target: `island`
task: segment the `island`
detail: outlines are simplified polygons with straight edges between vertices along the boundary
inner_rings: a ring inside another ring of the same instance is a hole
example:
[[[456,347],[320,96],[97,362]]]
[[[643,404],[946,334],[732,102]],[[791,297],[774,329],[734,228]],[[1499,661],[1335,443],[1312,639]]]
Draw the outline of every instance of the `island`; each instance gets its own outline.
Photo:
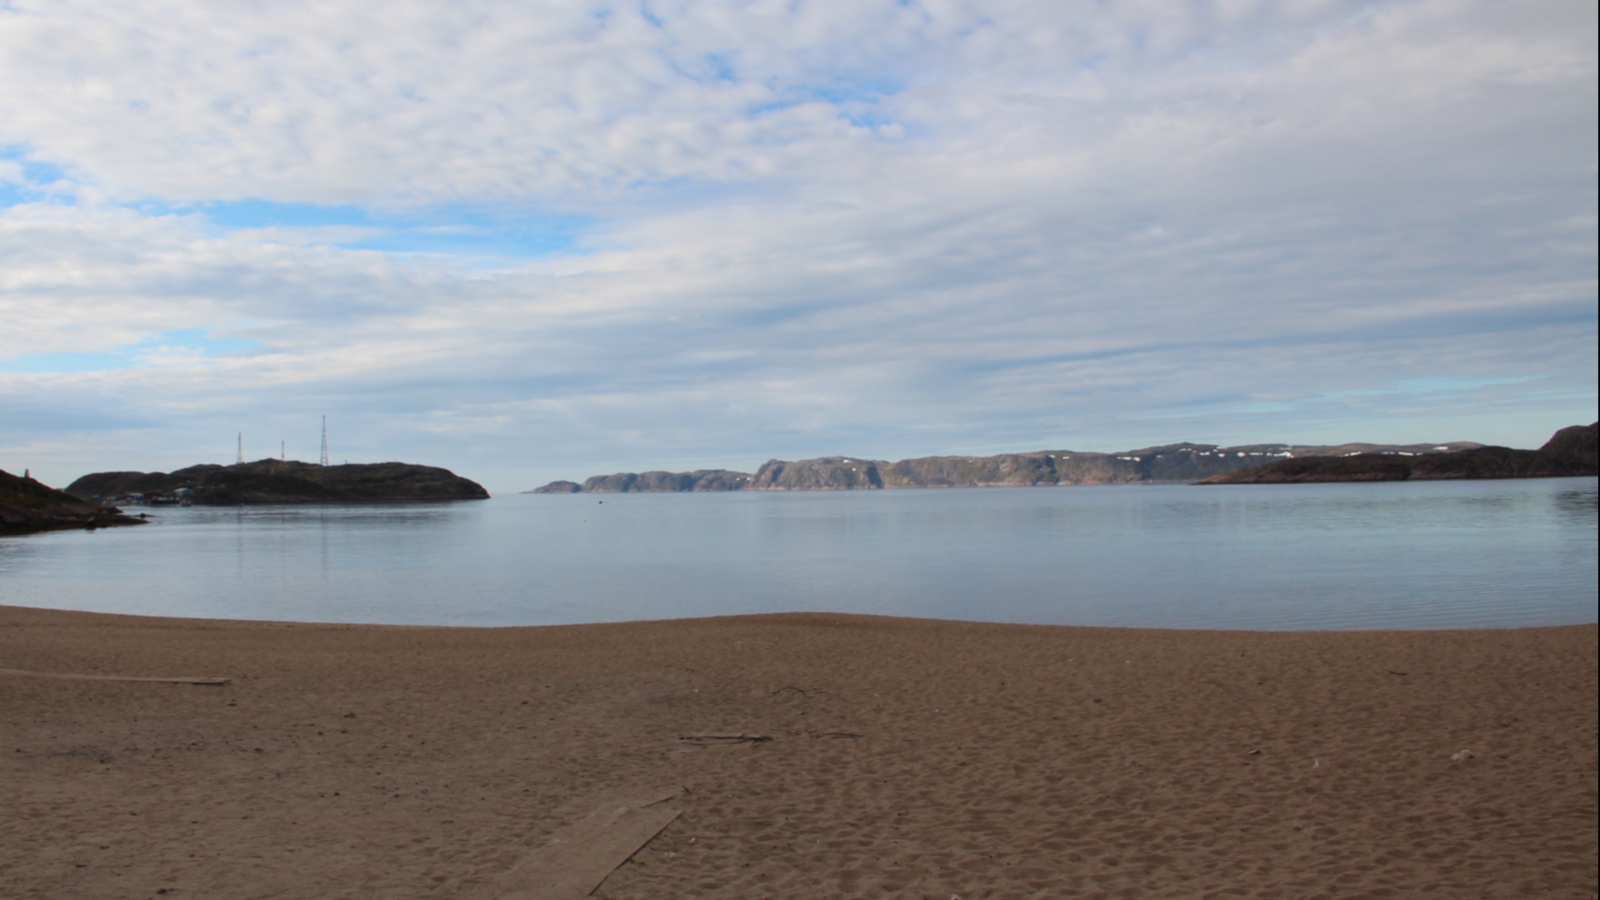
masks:
[[[1597,441],[1600,437],[1600,422],[1586,426],[1573,426],[1561,429],[1539,450],[1521,450],[1495,446],[1482,446],[1454,453],[1430,453],[1412,456],[1355,454],[1314,456],[1305,458],[1283,459],[1235,472],[1208,477],[1199,484],[1248,484],[1515,478],[1594,476],[1600,473],[1600,455],[1597,451]]]
[[[1117,484],[1164,482],[1188,482],[1256,467],[1273,460],[1313,456],[1341,456],[1349,454],[1410,455],[1469,452],[1482,446],[1471,442],[1396,445],[1359,443],[1338,445],[1255,444],[1226,447],[1185,442],[1114,453],[1063,450],[1000,454],[991,456],[931,456],[892,462],[852,456],[831,456],[795,461],[769,460],[752,475],[718,468],[679,473],[658,471],[593,476],[581,483],[568,480],[555,481],[526,493],[550,494],[664,492],[839,490]]]
[[[0,470],[0,536],[5,536],[64,529],[93,529],[112,526],[142,524],[143,519],[126,515],[115,507],[83,499],[49,487],[29,477],[20,477]]]
[[[230,465],[200,464],[166,473],[125,471],[92,473],[69,484],[65,493],[88,500],[163,505],[182,504],[208,506],[385,501],[404,502],[488,499],[489,493],[480,485],[443,468],[396,462],[326,466],[297,461],[267,459]]]

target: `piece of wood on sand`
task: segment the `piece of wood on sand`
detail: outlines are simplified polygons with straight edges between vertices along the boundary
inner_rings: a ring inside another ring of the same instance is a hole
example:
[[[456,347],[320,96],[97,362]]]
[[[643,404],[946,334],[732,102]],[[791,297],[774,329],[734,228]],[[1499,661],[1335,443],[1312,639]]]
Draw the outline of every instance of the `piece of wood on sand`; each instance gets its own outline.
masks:
[[[73,680],[162,683],[220,686],[231,684],[231,679],[224,677],[161,676],[155,677],[43,672],[4,668],[0,668],[0,675],[6,675]]]
[[[737,734],[705,734],[683,735],[678,738],[679,742],[717,744],[739,744],[743,743],[756,744],[770,742],[774,740],[771,736],[757,734],[739,733]]]
[[[591,895],[615,869],[624,864],[679,816],[682,811],[663,804],[683,793],[681,787],[647,792],[632,798],[603,804],[582,819],[554,833],[511,868],[473,896],[496,900],[573,900]]]

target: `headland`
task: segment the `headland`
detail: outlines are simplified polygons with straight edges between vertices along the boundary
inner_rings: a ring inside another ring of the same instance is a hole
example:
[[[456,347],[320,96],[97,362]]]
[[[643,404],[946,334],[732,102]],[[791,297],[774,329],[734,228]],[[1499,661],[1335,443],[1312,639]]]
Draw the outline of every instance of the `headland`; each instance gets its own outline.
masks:
[[[486,499],[490,496],[482,486],[443,468],[396,462],[323,466],[271,458],[232,465],[199,464],[168,473],[119,471],[93,473],[74,480],[64,491],[79,498],[130,502],[181,503],[206,506],[293,503],[364,502],[380,501],[403,502]]]
[[[125,515],[116,507],[83,499],[49,487],[29,477],[20,477],[0,470],[0,536],[66,529],[93,529],[123,525],[142,524],[142,519]]]

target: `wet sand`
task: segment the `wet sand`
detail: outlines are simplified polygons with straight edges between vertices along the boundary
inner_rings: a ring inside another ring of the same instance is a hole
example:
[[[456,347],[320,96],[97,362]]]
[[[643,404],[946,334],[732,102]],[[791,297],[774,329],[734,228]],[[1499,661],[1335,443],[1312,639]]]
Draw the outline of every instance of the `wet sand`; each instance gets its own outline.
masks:
[[[0,870],[0,896],[51,898],[367,898],[540,896],[516,878],[594,812],[648,802],[664,829],[605,879],[593,896],[615,898],[1426,897],[1595,897],[1597,882],[1597,627],[1458,632],[1245,633],[1012,626],[816,614],[510,629],[339,626],[140,618],[0,607]],[[225,686],[20,675],[228,676]]]

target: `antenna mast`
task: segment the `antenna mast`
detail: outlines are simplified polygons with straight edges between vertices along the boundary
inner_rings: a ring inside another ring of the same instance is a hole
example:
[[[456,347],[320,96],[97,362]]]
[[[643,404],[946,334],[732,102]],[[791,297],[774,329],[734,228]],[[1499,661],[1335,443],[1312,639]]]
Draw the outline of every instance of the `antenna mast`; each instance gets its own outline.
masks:
[[[322,417],[322,437],[321,444],[320,465],[324,467],[329,466],[326,420],[325,413]]]
[[[244,463],[242,451],[242,432],[240,432],[238,436],[238,450],[236,463],[240,464]]]

